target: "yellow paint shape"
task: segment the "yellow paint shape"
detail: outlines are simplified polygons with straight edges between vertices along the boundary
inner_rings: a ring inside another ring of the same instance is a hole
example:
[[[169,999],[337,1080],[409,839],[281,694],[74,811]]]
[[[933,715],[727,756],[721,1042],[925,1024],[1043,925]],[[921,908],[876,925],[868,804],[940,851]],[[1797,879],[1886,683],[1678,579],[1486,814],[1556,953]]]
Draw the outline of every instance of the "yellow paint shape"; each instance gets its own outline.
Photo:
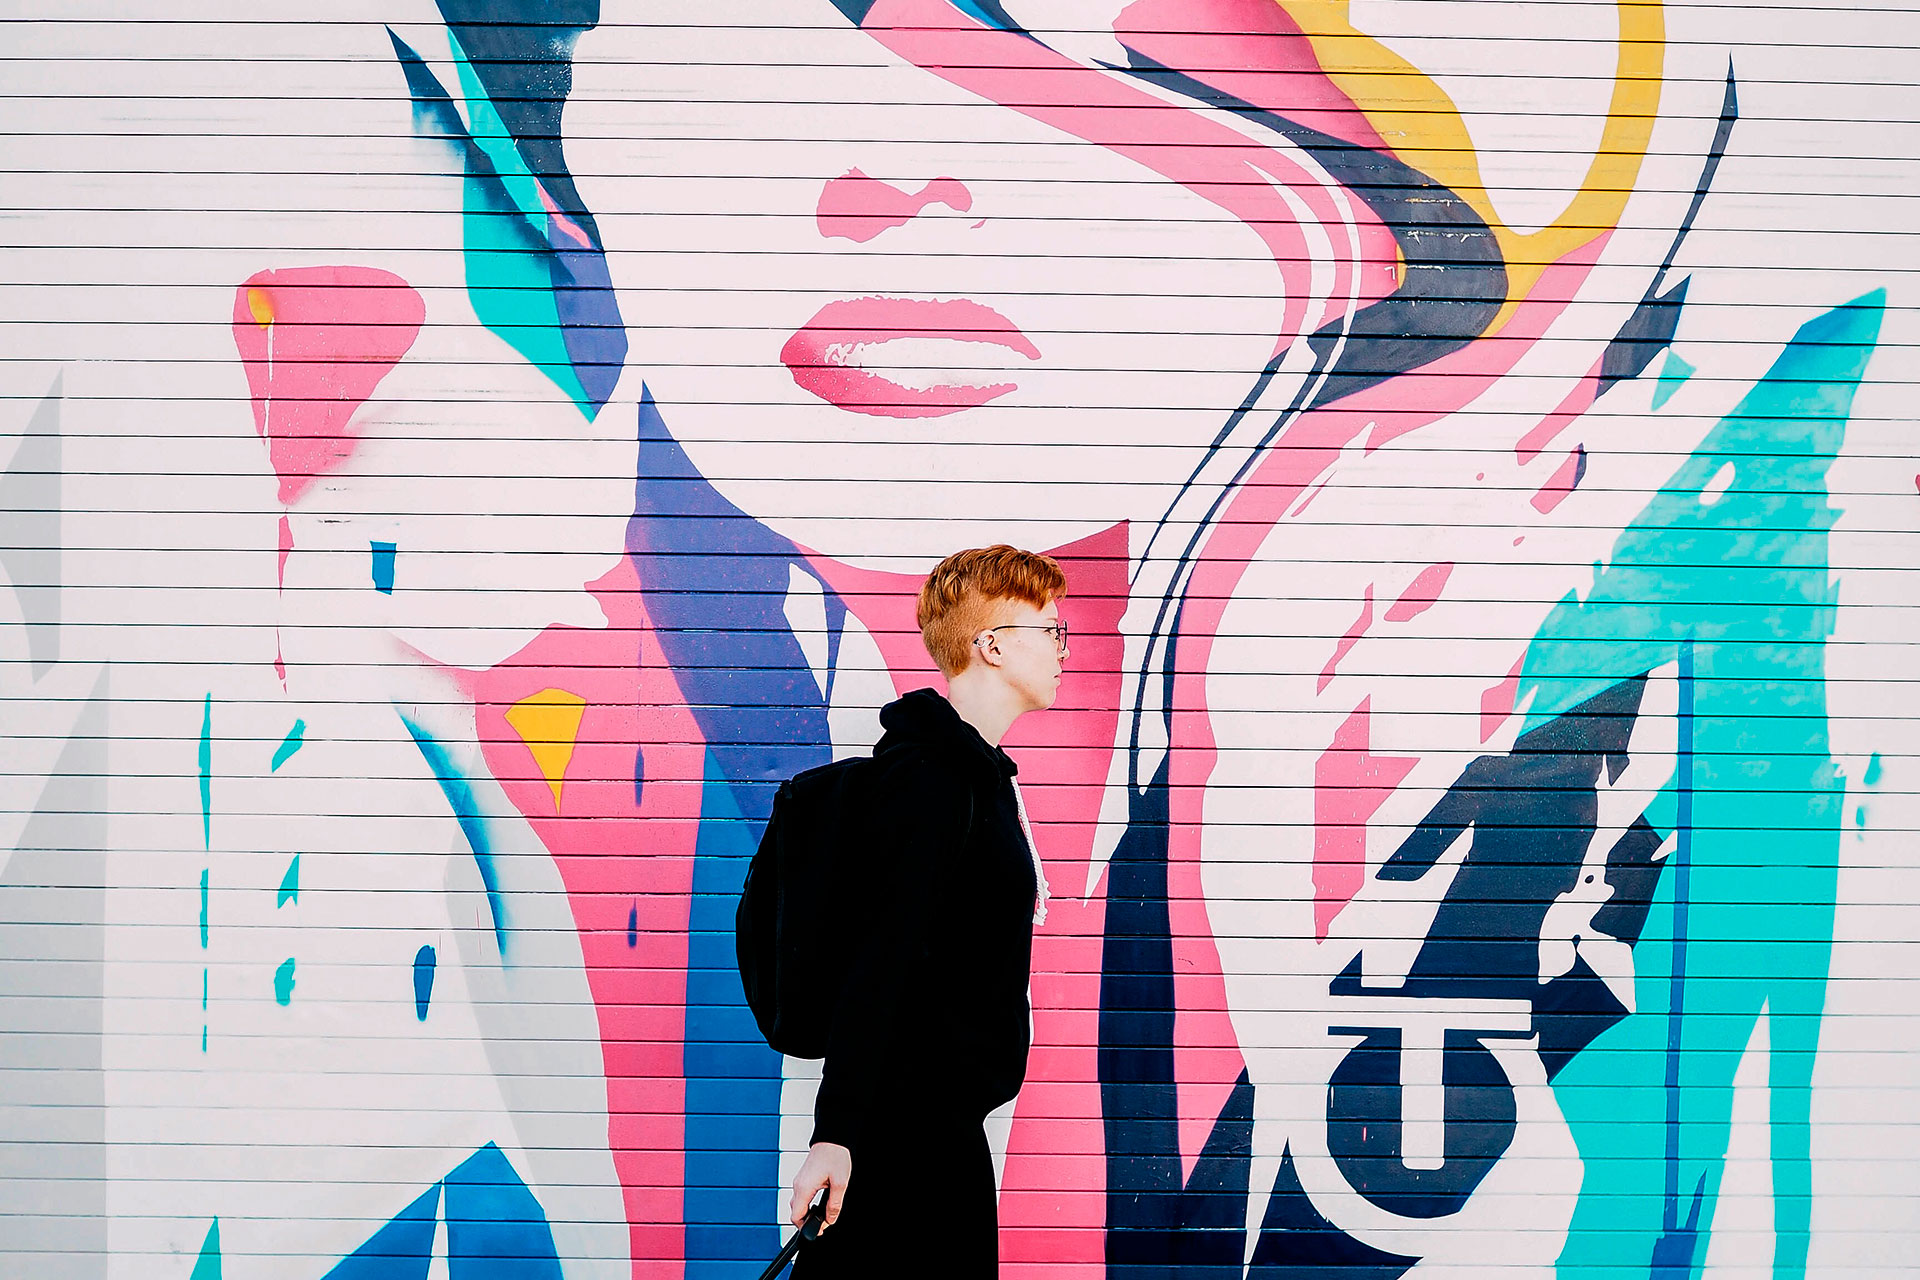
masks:
[[[586,703],[580,696],[558,688],[548,688],[519,701],[505,713],[505,719],[527,745],[536,764],[547,781],[554,799],[556,814],[560,811],[564,775],[573,754]]]
[[[250,314],[258,327],[267,328],[274,323],[276,316],[271,296],[265,289],[254,287],[247,290],[247,303]]]
[[[1474,145],[1454,102],[1434,80],[1349,22],[1349,0],[1275,0],[1305,34],[1328,78],[1354,102],[1398,158],[1453,190],[1479,214],[1493,232],[1506,265],[1509,297],[1485,332],[1498,333],[1547,267],[1615,227],[1639,176],[1661,100],[1664,74],[1665,28],[1662,0],[1616,0],[1620,29],[1613,91],[1602,137],[1579,192],[1552,225],[1530,235],[1513,232],[1500,221],[1483,181]]]

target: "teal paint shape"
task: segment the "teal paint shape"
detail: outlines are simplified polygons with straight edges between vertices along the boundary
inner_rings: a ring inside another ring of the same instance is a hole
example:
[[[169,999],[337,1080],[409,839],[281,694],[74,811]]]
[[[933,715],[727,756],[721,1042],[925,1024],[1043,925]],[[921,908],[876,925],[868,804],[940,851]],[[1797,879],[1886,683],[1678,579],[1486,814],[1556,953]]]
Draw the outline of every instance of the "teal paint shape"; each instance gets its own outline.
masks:
[[[218,1218],[214,1218],[205,1237],[189,1280],[221,1280],[222,1270],[221,1249]]]
[[[1657,411],[1672,397],[1695,371],[1694,367],[1670,348],[1665,354],[1665,361],[1652,395],[1651,407]]]
[[[1883,764],[1880,754],[1876,752],[1872,754],[1864,771],[1862,779],[1863,784],[1870,787],[1875,786],[1879,783],[1883,773]]]
[[[306,727],[304,719],[296,719],[292,727],[276,749],[271,759],[270,772],[275,772],[300,749],[304,742],[304,734]]]
[[[1636,1012],[1602,1034],[1555,1079],[1553,1087],[1584,1161],[1583,1185],[1559,1264],[1559,1276],[1589,1278],[1688,1270],[1706,1253],[1729,1134],[1733,1075],[1763,1004],[1770,1020],[1771,1150],[1778,1280],[1804,1277],[1810,1216],[1810,1083],[1830,960],[1844,783],[1830,755],[1824,663],[1838,596],[1829,574],[1827,473],[1843,442],[1851,401],[1877,341],[1885,295],[1879,290],[1803,325],[1761,382],[1714,428],[1620,536],[1584,602],[1571,594],[1554,609],[1527,650],[1520,696],[1532,695],[1527,729],[1546,722],[1615,682],[1678,660],[1684,641],[1694,641],[1687,902],[1681,934],[1674,875],[1664,873],[1634,957]],[[1697,1188],[1699,1247],[1661,1255],[1692,1217]],[[1649,816],[1670,831],[1680,818],[1671,785]],[[1716,503],[1700,501],[1705,486],[1729,463],[1735,476]],[[1674,983],[1679,938],[1684,938],[1686,982]],[[1668,1124],[1669,1099],[1677,1103],[1678,1124]]]
[[[274,976],[274,991],[276,1003],[284,1007],[290,1004],[295,984],[295,973],[296,963],[294,958],[289,957],[277,967]]]
[[[487,825],[472,787],[443,745],[425,728],[401,713],[401,719],[421,752],[453,813],[473,856],[487,895],[497,946],[504,962],[507,952],[506,917]]]
[[[200,900],[199,907],[199,943],[203,950],[207,948],[209,943],[210,907],[210,869],[203,869],[200,874],[199,887]]]
[[[489,166],[484,171],[469,171],[464,185],[463,232],[468,295],[478,319],[554,382],[590,420],[596,412],[575,371],[553,295],[552,251],[546,229],[548,215],[538,179],[527,169],[502,119],[454,36],[450,42],[467,111],[471,139]]]
[[[276,897],[276,909],[283,907],[291,902],[298,904],[300,855],[295,854],[291,859],[279,885]]]
[[[210,691],[205,698],[197,755],[199,796],[203,825],[203,848],[210,850],[211,769],[212,765],[211,737],[212,733],[212,701]]]

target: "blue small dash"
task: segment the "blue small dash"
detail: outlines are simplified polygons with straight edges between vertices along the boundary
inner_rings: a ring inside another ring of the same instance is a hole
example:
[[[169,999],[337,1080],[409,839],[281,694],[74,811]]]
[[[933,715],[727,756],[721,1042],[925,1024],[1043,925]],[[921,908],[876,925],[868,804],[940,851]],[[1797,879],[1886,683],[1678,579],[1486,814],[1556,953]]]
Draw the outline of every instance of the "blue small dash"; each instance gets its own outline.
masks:
[[[397,544],[389,541],[370,541],[371,557],[371,576],[375,589],[384,594],[391,594],[393,590]]]

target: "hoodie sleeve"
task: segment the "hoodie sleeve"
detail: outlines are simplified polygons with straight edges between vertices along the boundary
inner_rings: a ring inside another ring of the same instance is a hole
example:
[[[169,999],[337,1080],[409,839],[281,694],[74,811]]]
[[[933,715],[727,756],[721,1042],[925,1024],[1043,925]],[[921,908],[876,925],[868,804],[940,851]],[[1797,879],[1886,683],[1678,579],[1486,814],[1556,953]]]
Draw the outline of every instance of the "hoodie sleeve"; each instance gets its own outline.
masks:
[[[956,772],[923,757],[877,778],[872,797],[870,864],[874,871],[863,899],[864,935],[852,952],[835,1010],[816,1103],[812,1142],[830,1142],[850,1147],[868,1109],[904,1068],[905,1032],[913,1023],[907,1002],[924,998],[923,982],[933,937],[934,907],[950,866],[963,841],[971,807],[965,779]]]

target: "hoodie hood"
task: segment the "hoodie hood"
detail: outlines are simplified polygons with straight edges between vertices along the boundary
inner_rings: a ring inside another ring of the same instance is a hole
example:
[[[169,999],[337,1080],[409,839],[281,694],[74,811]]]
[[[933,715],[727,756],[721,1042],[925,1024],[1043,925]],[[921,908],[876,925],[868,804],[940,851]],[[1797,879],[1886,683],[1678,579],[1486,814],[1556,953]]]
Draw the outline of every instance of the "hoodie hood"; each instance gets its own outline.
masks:
[[[909,747],[929,748],[970,761],[993,771],[994,776],[1013,776],[1018,772],[1015,763],[1004,751],[987,743],[982,734],[958,714],[948,699],[930,687],[912,691],[881,709],[879,719],[884,732],[873,753],[877,757]]]

